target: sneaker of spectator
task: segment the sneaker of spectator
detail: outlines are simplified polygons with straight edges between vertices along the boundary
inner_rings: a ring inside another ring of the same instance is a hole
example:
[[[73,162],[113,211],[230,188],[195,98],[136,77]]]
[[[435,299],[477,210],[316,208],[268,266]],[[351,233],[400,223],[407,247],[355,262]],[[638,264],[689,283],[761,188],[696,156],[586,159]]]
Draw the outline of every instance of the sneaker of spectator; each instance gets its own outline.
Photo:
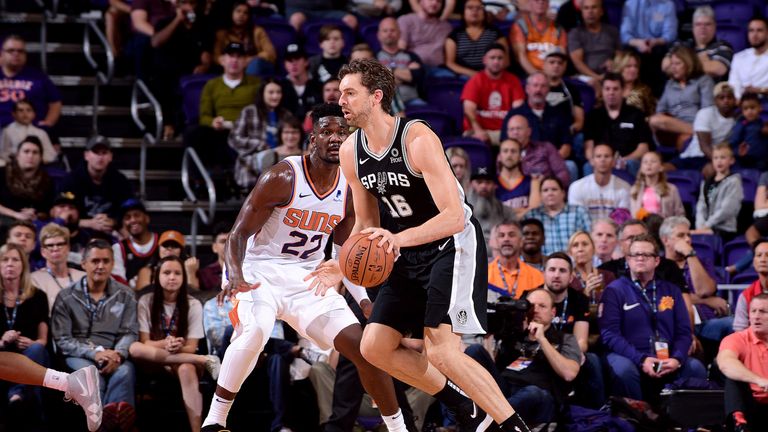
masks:
[[[10,155],[15,155],[19,146],[26,137],[33,136],[39,139],[43,148],[42,159],[43,163],[51,163],[57,160],[58,155],[56,150],[52,144],[48,133],[44,130],[34,126],[35,113],[33,105],[28,100],[21,100],[13,104],[13,110],[12,114],[14,121],[3,129],[0,147],[0,163],[7,164],[10,160]]]
[[[275,62],[277,58],[275,49],[265,29],[258,25],[253,24],[252,10],[245,1],[239,0],[234,3],[231,14],[231,21],[227,27],[217,31],[213,52],[214,62],[224,65],[223,50],[229,43],[234,42],[240,43],[244,45],[247,65],[246,72],[249,75],[267,76],[273,74],[275,70]]]

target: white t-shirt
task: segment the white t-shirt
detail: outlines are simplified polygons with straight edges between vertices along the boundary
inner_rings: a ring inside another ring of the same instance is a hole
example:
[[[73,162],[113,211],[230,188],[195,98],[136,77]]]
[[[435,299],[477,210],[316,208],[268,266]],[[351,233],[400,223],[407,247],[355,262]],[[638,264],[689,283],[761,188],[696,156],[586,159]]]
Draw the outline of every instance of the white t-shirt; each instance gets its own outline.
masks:
[[[592,221],[602,218],[608,218],[612,211],[618,208],[630,209],[630,185],[625,181],[612,174],[609,181],[605,186],[598,185],[595,180],[594,173],[572,183],[568,191],[568,203],[571,205],[581,205],[587,209]]]
[[[713,105],[708,107],[700,109],[696,114],[693,126],[695,132],[709,132],[712,136],[712,145],[728,140],[731,131],[735,123],[735,118],[727,118],[722,116],[716,106]],[[695,133],[689,145],[679,156],[682,158],[705,157],[701,149],[697,135]]]
[[[732,59],[728,82],[734,89],[734,92],[737,99],[741,98],[745,88],[748,86],[759,87],[768,87],[768,51],[758,55],[755,48],[748,48],[735,54]]]
[[[187,335],[184,335],[185,339],[201,339],[205,337],[203,325],[202,308],[202,304],[195,298],[188,296],[189,305],[188,318],[188,328]],[[151,310],[151,302],[155,294],[151,293],[143,296],[139,299],[137,314],[139,326],[139,332],[150,333],[151,326],[150,322]],[[165,316],[171,317],[174,312],[175,304],[163,303]]]

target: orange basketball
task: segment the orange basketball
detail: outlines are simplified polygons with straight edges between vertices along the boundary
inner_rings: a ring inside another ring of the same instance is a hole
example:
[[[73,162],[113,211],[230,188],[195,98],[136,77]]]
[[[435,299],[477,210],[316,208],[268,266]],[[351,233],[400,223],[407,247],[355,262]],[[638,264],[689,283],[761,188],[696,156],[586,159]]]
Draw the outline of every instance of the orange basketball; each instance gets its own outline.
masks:
[[[358,233],[349,237],[343,245],[338,258],[339,264],[344,275],[352,283],[366,287],[373,287],[381,284],[388,278],[393,268],[395,258],[394,253],[387,253],[386,248],[378,246],[379,238],[372,241],[368,239],[369,234]]]

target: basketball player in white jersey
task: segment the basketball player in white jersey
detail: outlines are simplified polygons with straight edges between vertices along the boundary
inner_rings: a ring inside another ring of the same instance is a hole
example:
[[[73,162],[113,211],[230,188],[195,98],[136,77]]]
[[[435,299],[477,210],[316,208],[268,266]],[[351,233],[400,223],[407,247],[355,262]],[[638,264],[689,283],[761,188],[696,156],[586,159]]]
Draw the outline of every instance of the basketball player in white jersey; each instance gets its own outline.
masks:
[[[425,123],[418,121],[406,122],[391,115],[389,110],[395,86],[393,72],[375,60],[356,60],[342,67],[339,74],[342,95],[339,101],[347,121],[359,129],[344,142],[340,152],[341,166],[352,192],[356,217],[352,233],[369,233],[371,239],[380,238],[380,244],[399,255],[388,282],[380,290],[363,337],[362,350],[366,359],[392,376],[433,396],[455,411],[460,431],[484,431],[497,422],[503,431],[526,432],[528,428],[504,397],[493,378],[483,367],[461,351],[460,334],[486,333],[487,258],[482,233],[444,154],[441,141]],[[313,285],[332,286],[341,278],[338,263],[331,259],[315,271]],[[425,355],[402,344],[404,337],[423,338]],[[382,229],[379,213],[380,205],[391,220]]]
[[[365,389],[377,403],[389,431],[407,431],[396,400],[393,383],[389,376],[366,361],[360,353],[361,326],[341,295],[332,290],[321,296],[309,290],[309,283],[304,280],[323,260],[326,243],[332,231],[338,243],[346,239],[354,221],[353,208],[349,200],[347,183],[339,168],[338,151],[349,130],[338,105],[325,104],[312,108],[313,132],[310,137],[310,155],[289,157],[262,174],[240,212],[227,241],[225,258],[228,282],[222,293],[236,292],[237,303],[231,315],[235,329],[233,340],[225,354],[210,410],[202,428],[202,432],[226,430],[226,419],[232,403],[242,384],[252,371],[271,333],[276,318],[282,320],[324,349],[333,347],[355,364]],[[365,289],[344,281],[347,287],[359,303],[368,301]]]

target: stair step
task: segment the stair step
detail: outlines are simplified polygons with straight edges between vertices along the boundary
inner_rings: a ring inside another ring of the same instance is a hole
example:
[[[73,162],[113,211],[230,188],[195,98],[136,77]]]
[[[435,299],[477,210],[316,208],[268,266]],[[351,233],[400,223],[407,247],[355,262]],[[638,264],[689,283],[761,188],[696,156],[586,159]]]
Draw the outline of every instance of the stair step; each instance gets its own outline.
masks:
[[[95,85],[97,79],[93,76],[62,75],[53,75],[49,77],[55,85],[60,87],[89,86],[91,87]],[[130,77],[114,77],[110,82],[108,86],[111,87],[115,86],[124,87],[132,87],[136,78]]]
[[[58,14],[53,17],[49,17],[46,21],[50,24],[82,23],[86,23],[90,21],[100,21],[102,17],[101,11],[91,11],[90,13],[79,16],[75,16],[62,14]],[[0,15],[0,23],[14,24],[17,23],[43,23],[43,13],[19,13],[7,12]]]
[[[94,112],[93,105],[64,105],[62,108],[62,115],[67,116],[92,116]],[[103,106],[101,105],[97,107],[97,114],[100,116],[130,116],[130,108],[126,106]]]
[[[190,212],[198,208],[208,209],[209,201],[199,201],[196,203],[187,200],[181,201],[146,200],[144,204],[148,211],[161,212]],[[239,210],[242,204],[241,202],[228,201],[230,202],[216,203],[216,211],[228,211]]]
[[[47,53],[83,53],[83,45],[74,43],[66,43],[48,42],[46,46]],[[38,42],[27,42],[26,47],[28,53],[40,53],[42,50],[42,44]],[[105,51],[101,45],[95,44],[97,45],[92,45],[92,52],[96,54],[103,54]]]
[[[178,180],[180,183],[181,176],[181,172],[178,170],[146,170],[146,180]],[[120,172],[125,175],[128,180],[139,180],[139,175],[140,173],[138,169],[121,169]]]
[[[108,137],[112,148],[137,149],[141,149],[142,141],[144,141],[140,138],[112,137]],[[85,148],[88,138],[84,137],[61,137],[60,140],[63,148]],[[153,145],[148,147],[149,149],[156,148],[183,148],[181,140],[174,140],[172,141],[161,141]]]

